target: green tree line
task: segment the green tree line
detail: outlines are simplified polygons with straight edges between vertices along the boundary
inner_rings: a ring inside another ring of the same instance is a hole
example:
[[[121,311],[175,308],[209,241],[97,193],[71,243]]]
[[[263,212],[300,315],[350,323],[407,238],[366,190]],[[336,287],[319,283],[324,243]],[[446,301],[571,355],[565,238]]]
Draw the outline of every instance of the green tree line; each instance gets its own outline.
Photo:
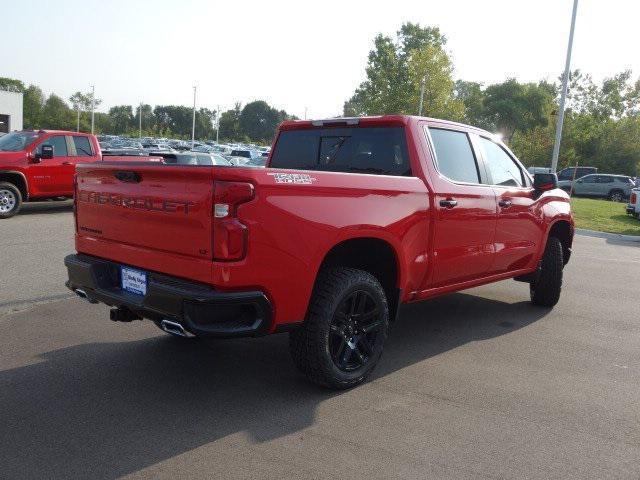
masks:
[[[92,102],[97,109],[101,102],[98,98],[93,99],[91,93],[76,92],[66,101],[55,93],[46,97],[41,88],[35,85],[26,85],[20,80],[0,77],[0,90],[19,92],[23,94],[23,122],[26,129],[49,129],[74,130],[91,131],[91,110]],[[142,104],[137,106],[125,105],[112,106],[106,113],[95,111],[94,116],[94,131],[101,133],[137,137],[140,131],[140,121],[142,121],[142,136],[149,136],[179,138],[191,138],[193,111],[190,107],[170,105],[155,105]],[[201,108],[196,111],[195,137],[201,140],[216,138],[216,125],[220,128],[219,139],[226,141],[248,141],[260,143],[270,143],[278,124],[284,120],[295,118],[284,111],[275,109],[262,100],[257,100],[242,106],[239,102],[231,109],[221,113],[218,120],[216,110]]]
[[[375,37],[373,49],[369,53],[365,79],[345,103],[343,112],[345,116],[392,114],[418,114],[421,87],[424,83],[423,115],[472,124],[499,134],[526,166],[550,166],[562,79],[552,83],[544,80],[532,83],[521,83],[511,78],[501,83],[488,85],[453,78],[453,62],[446,48],[447,38],[436,28],[407,23],[402,25],[394,38],[380,34]],[[577,70],[570,74],[568,99],[558,168],[577,164],[595,166],[604,172],[636,175],[640,173],[640,79],[633,80],[631,72],[626,70],[596,84],[591,76]]]

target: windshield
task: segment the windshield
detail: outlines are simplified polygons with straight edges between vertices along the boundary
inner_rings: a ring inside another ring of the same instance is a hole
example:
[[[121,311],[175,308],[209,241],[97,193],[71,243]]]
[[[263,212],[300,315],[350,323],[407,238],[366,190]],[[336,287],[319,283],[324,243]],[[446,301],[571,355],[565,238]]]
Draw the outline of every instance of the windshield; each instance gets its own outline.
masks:
[[[30,145],[38,138],[39,134],[36,132],[13,132],[1,137],[0,138],[0,151],[21,151]]]

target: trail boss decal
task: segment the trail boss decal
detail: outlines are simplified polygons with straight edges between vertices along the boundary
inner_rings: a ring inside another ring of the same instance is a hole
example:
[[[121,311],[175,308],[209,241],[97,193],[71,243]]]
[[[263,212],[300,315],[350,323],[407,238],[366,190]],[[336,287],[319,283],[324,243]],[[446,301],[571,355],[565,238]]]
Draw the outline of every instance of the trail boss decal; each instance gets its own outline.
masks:
[[[317,179],[307,174],[278,173],[268,173],[268,175],[273,176],[276,183],[301,184],[312,184]]]

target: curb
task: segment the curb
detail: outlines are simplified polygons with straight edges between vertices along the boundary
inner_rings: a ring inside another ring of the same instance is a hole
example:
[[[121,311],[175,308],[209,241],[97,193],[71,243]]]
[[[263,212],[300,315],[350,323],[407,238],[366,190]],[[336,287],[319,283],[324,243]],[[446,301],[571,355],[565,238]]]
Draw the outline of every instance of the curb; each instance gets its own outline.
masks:
[[[612,239],[627,242],[640,242],[640,236],[627,235],[603,232],[576,228],[575,230],[576,234],[592,237],[601,238]]]

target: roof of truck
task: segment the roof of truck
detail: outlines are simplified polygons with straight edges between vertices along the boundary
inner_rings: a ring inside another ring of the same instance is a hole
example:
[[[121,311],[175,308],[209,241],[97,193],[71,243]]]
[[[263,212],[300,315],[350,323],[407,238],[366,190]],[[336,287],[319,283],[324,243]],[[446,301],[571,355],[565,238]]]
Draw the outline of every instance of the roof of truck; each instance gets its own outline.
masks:
[[[310,120],[296,120],[284,121],[280,126],[280,130],[287,130],[304,129],[327,126],[339,126],[344,125],[349,126],[353,126],[357,125],[371,127],[376,126],[407,125],[413,122],[422,121],[427,121],[445,125],[461,127],[477,131],[493,137],[495,134],[474,126],[448,120],[426,117],[407,115],[382,115],[378,116],[348,117],[340,117],[324,119]]]

